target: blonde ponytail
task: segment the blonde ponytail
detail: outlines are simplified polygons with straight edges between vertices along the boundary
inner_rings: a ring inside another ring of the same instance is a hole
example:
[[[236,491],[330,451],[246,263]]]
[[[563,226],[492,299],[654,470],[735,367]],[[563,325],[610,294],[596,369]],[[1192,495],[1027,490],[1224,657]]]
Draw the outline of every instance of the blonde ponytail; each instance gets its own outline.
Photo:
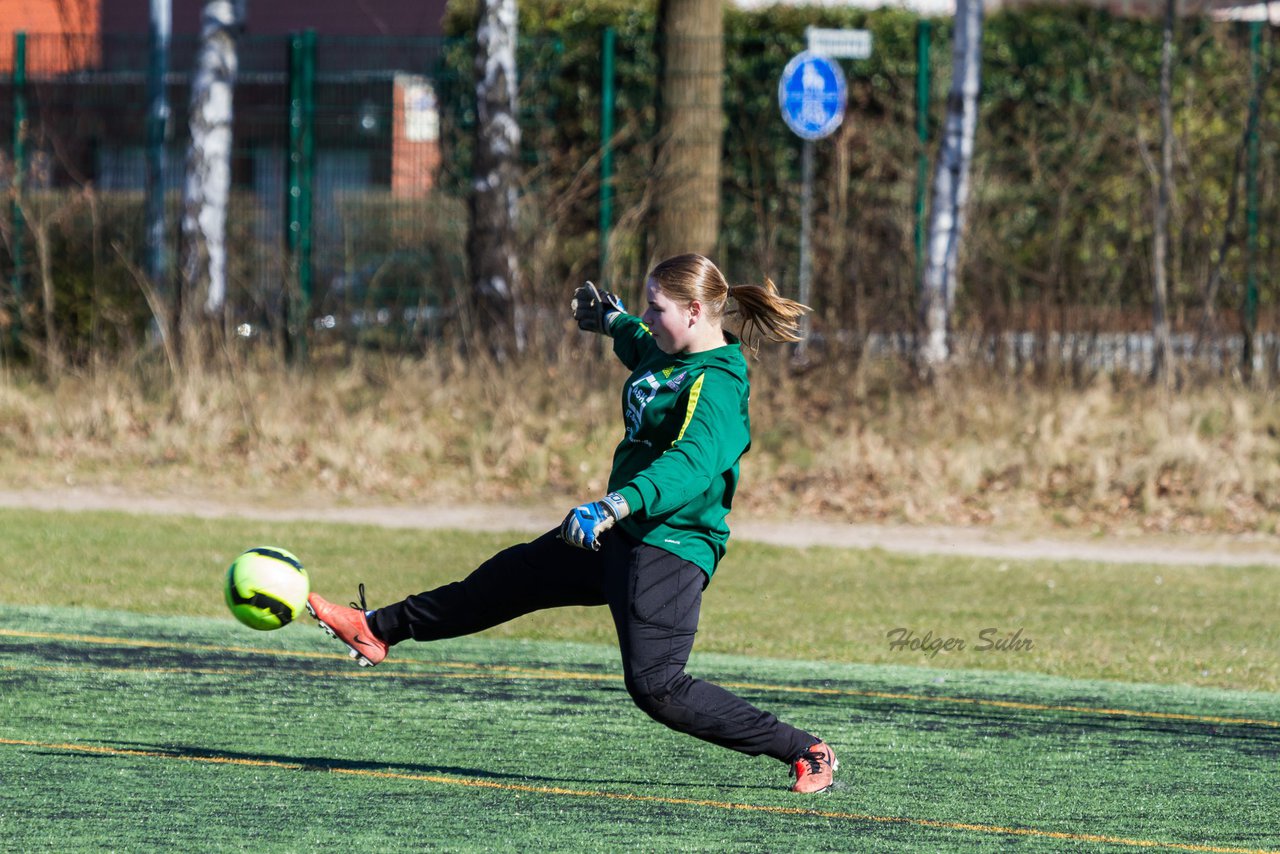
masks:
[[[801,340],[799,332],[799,319],[811,309],[798,302],[781,296],[773,282],[766,277],[763,285],[736,285],[728,287],[729,295],[737,304],[737,308],[731,312],[742,318],[741,336],[745,344],[753,350],[758,350],[761,338],[776,342],[795,342]]]

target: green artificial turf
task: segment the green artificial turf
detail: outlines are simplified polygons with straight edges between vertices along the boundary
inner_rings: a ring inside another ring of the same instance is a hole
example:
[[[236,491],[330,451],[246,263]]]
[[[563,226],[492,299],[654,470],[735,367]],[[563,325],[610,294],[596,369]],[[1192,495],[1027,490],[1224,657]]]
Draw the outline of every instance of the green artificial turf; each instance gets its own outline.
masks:
[[[374,605],[457,577],[513,539],[512,535],[88,513],[0,512],[0,823],[0,851],[258,850],[841,851],[1280,850],[1280,794],[1274,784],[1280,732],[1274,571],[1258,568],[1119,566],[1078,562],[1021,562],[736,544],[704,599],[702,628],[690,668],[833,744],[843,764],[836,790],[814,798],[790,794],[786,768],[772,759],[741,756],[668,731],[636,710],[625,693],[605,609],[565,609],[529,617],[471,639],[399,646],[382,667],[360,670],[306,618],[277,632],[253,632],[230,619],[220,593],[226,565],[243,548],[269,543],[294,550],[309,565],[314,587],[340,601],[366,581]],[[1008,646],[981,650],[989,627]]]
[[[311,624],[258,634],[228,619],[157,616],[75,607],[7,607],[0,608],[0,840],[5,850],[591,850],[1003,850],[1014,843],[1031,850],[1223,850],[1280,848],[1280,798],[1273,771],[1280,754],[1280,695],[1077,680],[1022,674],[839,664],[698,653],[689,667],[830,741],[842,761],[839,788],[819,797],[790,794],[785,766],[767,758],[742,756],[669,732],[632,707],[621,682],[615,649],[604,645],[483,638],[398,646],[386,665],[360,670]]]

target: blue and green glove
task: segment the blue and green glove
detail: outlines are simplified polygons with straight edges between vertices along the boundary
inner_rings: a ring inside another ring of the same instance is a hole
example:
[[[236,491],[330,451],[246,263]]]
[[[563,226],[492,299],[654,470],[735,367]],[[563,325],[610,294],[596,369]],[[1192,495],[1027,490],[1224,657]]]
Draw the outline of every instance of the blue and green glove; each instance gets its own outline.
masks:
[[[574,508],[566,517],[561,525],[560,536],[566,543],[585,549],[596,551],[600,550],[600,537],[611,528],[621,519],[629,515],[630,509],[625,499],[617,493],[611,493],[599,500],[586,503]]]

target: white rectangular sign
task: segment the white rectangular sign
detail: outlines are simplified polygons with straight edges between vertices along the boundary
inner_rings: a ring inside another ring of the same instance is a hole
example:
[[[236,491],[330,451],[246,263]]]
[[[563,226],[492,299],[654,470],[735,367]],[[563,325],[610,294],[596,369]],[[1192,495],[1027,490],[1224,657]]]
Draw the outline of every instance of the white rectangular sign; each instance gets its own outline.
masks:
[[[429,81],[421,77],[405,75],[398,75],[397,82],[401,84],[404,96],[405,136],[409,142],[434,142],[439,140],[439,122],[438,100],[435,90]]]
[[[866,59],[872,54],[872,35],[870,31],[858,29],[830,29],[806,27],[807,49],[811,52],[834,58]]]

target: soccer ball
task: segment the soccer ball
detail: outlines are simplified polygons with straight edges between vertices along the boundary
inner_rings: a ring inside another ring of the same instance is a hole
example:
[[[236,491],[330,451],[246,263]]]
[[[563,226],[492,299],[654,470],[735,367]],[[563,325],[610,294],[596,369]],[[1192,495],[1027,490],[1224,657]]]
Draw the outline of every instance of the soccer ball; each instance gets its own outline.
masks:
[[[266,631],[280,628],[298,617],[304,609],[310,588],[308,573],[298,558],[287,550],[276,547],[255,547],[241,554],[232,562],[226,576],[224,590],[226,602],[231,612],[239,621],[253,629]]]

